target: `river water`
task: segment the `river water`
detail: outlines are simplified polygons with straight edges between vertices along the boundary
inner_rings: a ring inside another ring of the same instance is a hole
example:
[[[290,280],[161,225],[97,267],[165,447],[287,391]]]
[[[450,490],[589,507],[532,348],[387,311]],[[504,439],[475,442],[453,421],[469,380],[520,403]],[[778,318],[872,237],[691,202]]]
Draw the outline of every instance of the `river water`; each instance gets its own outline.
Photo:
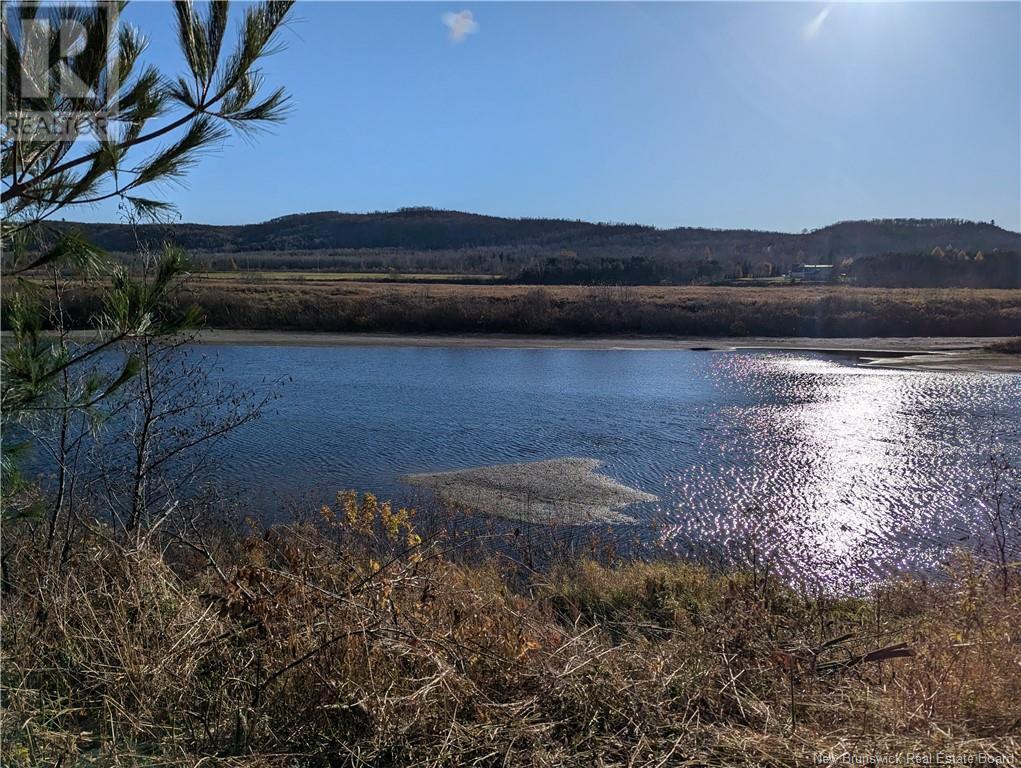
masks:
[[[679,552],[732,553],[857,577],[937,567],[948,550],[982,533],[982,491],[989,454],[1000,449],[1021,460],[1021,375],[903,371],[862,367],[853,356],[780,351],[601,350],[237,345],[211,348],[221,379],[263,392],[271,381],[279,395],[260,419],[221,443],[219,476],[246,493],[248,500],[269,516],[293,499],[329,500],[337,489],[358,488],[400,498],[409,494],[401,475],[561,457],[591,457],[601,461],[603,473],[659,498],[627,509],[646,535]]]

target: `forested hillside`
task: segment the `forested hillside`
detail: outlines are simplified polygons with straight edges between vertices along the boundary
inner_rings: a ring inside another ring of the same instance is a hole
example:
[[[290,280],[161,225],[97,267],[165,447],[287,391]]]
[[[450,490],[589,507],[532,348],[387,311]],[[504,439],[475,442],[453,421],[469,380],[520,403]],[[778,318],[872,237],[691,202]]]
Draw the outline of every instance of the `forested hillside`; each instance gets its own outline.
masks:
[[[1009,286],[1021,281],[1017,252],[1021,252],[1021,235],[988,223],[948,219],[895,219],[841,222],[816,230],[793,233],[695,228],[658,229],[637,224],[615,224],[553,219],[513,219],[426,208],[407,208],[396,211],[361,214],[325,212],[290,215],[257,224],[226,226],[191,224],[142,225],[58,223],[59,228],[78,228],[92,241],[110,252],[130,254],[141,244],[171,242],[185,249],[200,268],[218,270],[430,271],[502,275],[510,279],[536,283],[701,283],[745,277],[770,277],[786,273],[794,263],[829,262],[869,283]],[[980,260],[968,266],[966,279],[947,263],[946,254],[969,254],[955,259],[959,263],[996,252],[1015,252],[997,258],[995,270]],[[880,273],[890,254],[909,255],[896,261],[893,278]],[[940,277],[934,281],[925,279],[925,269],[939,261]],[[865,258],[868,262],[852,269],[851,262]],[[924,257],[914,268],[913,253]]]
[[[846,256],[950,245],[957,248],[980,249],[1019,247],[1021,236],[988,223],[941,219],[897,219],[842,222],[802,234],[697,228],[658,229],[637,224],[597,223],[559,219],[513,219],[426,208],[405,208],[393,212],[355,213],[323,212],[290,215],[255,224],[224,226],[183,223],[162,225],[145,225],[61,223],[81,229],[95,242],[110,251],[131,251],[138,239],[145,241],[171,239],[186,249],[232,252],[275,250],[390,248],[433,250],[495,246],[543,246],[582,249],[598,246],[631,247],[690,247],[705,246],[739,250],[797,245],[811,255]]]

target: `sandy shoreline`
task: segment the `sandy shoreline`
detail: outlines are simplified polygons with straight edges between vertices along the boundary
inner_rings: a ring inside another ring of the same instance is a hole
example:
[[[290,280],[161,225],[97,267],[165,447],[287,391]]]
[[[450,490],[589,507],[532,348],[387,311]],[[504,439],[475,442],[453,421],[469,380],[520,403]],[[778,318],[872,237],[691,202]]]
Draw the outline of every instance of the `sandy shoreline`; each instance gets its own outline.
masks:
[[[197,333],[197,341],[210,345],[362,347],[375,346],[449,348],[603,350],[689,350],[732,351],[740,349],[781,350],[840,353],[858,356],[861,364],[871,367],[911,370],[962,372],[1021,373],[1021,354],[1006,354],[989,351],[987,347],[1008,337],[891,337],[855,338],[771,337],[694,337],[608,336],[579,337],[499,334],[457,334],[449,335],[233,330],[207,328]],[[0,337],[7,339],[10,333],[4,330]]]
[[[985,347],[1002,339],[969,337],[843,338],[826,339],[803,337],[780,338],[764,337],[720,338],[680,337],[568,337],[512,335],[412,335],[369,333],[328,333],[207,329],[199,333],[199,341],[211,344],[275,346],[373,346],[471,348],[631,350],[684,350],[697,349],[727,351],[738,349],[775,349],[856,354],[862,357],[863,364],[873,367],[938,371],[978,371],[1012,373],[1021,372],[1021,355],[989,352]]]
[[[865,357],[862,364],[870,367],[908,370],[1004,373],[1012,374],[1021,373],[1021,355],[997,353],[979,349],[958,351],[939,351],[894,358],[885,357],[871,358]]]

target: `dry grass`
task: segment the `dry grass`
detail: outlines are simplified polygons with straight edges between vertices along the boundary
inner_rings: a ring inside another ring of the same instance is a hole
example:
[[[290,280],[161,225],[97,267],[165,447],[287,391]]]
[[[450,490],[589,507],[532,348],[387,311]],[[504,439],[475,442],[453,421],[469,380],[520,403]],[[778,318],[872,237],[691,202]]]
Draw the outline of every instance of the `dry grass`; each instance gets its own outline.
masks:
[[[812,762],[814,756],[914,752],[1019,756],[1021,719],[1021,588],[1007,591],[974,561],[961,560],[945,582],[892,582],[865,598],[821,597],[737,573],[721,574],[678,562],[601,564],[581,559],[523,579],[496,556],[460,562],[438,541],[421,543],[404,511],[345,495],[322,513],[324,525],[294,525],[194,548],[117,545],[94,535],[80,540],[63,566],[27,541],[13,564],[14,591],[3,601],[3,765],[388,765],[397,766],[784,765]]]
[[[267,274],[256,279],[195,275],[176,298],[183,305],[199,305],[209,327],[225,329],[413,333],[497,333],[571,335],[743,336],[816,337],[1010,336],[1021,326],[1021,290],[991,289],[910,289],[791,285],[766,287],[616,286],[537,286],[335,280]],[[64,301],[70,324],[85,327],[101,309],[94,286],[78,286]]]
[[[796,336],[821,337],[918,336],[1008,336],[1021,326],[1021,290],[893,289],[811,286],[759,288],[641,286],[635,287],[536,287],[508,285],[395,284],[277,280],[256,283],[195,279],[181,295],[181,302],[198,304],[213,328],[358,332],[431,333],[522,333],[563,335],[628,334],[714,336]],[[87,292],[70,304],[71,313],[81,322],[100,308]]]

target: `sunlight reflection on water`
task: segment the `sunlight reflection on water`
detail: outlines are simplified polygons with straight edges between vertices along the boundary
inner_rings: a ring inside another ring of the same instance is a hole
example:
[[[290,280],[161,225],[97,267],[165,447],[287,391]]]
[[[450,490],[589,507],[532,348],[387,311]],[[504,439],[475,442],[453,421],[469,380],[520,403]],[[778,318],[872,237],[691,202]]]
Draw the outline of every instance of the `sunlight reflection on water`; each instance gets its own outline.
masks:
[[[683,549],[690,542],[722,542],[734,557],[762,547],[789,569],[825,570],[840,580],[862,580],[907,569],[932,568],[949,545],[973,531],[982,458],[1003,440],[1017,449],[1018,378],[971,374],[934,374],[856,367],[817,357],[735,355],[714,365],[713,376],[718,387],[739,387],[759,395],[762,402],[720,409],[716,426],[702,444],[708,460],[683,469],[674,482],[677,502],[664,514],[671,523],[665,537]]]

